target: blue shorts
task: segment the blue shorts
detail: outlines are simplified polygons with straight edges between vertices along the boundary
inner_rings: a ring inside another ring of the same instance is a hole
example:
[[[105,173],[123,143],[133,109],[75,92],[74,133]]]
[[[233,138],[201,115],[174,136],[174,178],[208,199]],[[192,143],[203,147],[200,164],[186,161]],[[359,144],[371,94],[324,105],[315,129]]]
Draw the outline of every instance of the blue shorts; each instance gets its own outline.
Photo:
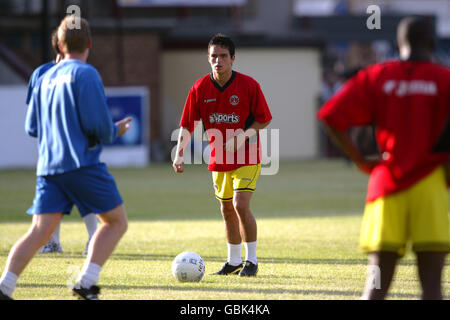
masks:
[[[61,212],[65,214],[70,214],[73,204],[77,206],[82,217],[90,213],[103,213],[111,210],[122,204],[123,202],[113,177],[108,171],[104,163],[97,164],[61,174],[37,177],[36,191],[32,206],[28,209],[27,213],[32,215],[36,214]]]

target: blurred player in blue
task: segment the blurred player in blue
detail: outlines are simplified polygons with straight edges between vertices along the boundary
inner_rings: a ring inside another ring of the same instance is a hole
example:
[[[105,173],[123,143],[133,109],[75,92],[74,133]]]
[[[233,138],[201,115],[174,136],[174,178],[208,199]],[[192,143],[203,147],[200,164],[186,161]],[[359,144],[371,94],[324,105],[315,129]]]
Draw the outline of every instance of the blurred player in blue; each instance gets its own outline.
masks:
[[[29,82],[26,102],[27,106],[30,102],[33,90],[39,78],[47,71],[54,66],[64,58],[64,55],[59,51],[58,45],[57,30],[55,30],[52,35],[51,41],[53,50],[56,56],[54,61],[49,62],[38,67],[32,74]],[[45,253],[62,252],[62,246],[60,242],[60,223],[52,235],[49,241],[41,248],[40,247],[39,253]],[[97,218],[95,214],[91,213],[83,217],[88,233],[89,237],[87,243],[83,252],[83,254],[87,254],[89,243],[92,236],[95,232],[97,228]]]
[[[18,278],[39,248],[48,241],[62,219],[63,215],[71,212],[73,205],[77,206],[82,216],[92,212],[97,214],[102,223],[93,236],[84,266],[72,290],[74,295],[86,300],[97,300],[100,291],[97,284],[102,267],[126,231],[128,223],[122,200],[113,177],[109,174],[105,165],[99,161],[102,142],[111,142],[130,128],[131,117],[114,123],[107,107],[102,81],[96,69],[86,63],[92,43],[89,25],[86,20],[73,16],[68,16],[62,20],[58,30],[58,43],[60,51],[64,54],[64,59],[39,78],[33,90],[26,118],[25,128],[28,134],[38,139],[39,156],[37,166],[37,178],[35,198],[31,207],[27,212],[34,216],[29,231],[12,247],[0,280],[0,299],[11,299]]]

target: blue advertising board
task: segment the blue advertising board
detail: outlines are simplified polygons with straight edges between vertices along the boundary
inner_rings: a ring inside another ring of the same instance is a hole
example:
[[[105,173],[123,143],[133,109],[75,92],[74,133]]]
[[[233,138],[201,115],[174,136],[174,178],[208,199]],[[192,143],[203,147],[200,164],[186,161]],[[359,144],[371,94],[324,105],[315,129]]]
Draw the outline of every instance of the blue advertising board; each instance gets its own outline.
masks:
[[[122,136],[116,139],[114,143],[108,145],[111,146],[136,146],[148,143],[147,142],[147,138],[148,130],[145,129],[148,127],[147,108],[148,110],[148,94],[144,88],[130,87],[132,88],[108,88],[106,92],[107,98],[107,103],[111,113],[114,123],[126,117],[132,117],[133,119],[129,131]]]
[[[107,99],[107,103],[114,122],[116,122],[127,117],[131,117],[133,119],[129,130],[123,135],[110,144],[104,144],[103,158],[105,162],[115,165],[126,166],[127,164],[134,165],[144,165],[148,163],[149,159],[149,92],[147,87],[106,87],[105,91]]]

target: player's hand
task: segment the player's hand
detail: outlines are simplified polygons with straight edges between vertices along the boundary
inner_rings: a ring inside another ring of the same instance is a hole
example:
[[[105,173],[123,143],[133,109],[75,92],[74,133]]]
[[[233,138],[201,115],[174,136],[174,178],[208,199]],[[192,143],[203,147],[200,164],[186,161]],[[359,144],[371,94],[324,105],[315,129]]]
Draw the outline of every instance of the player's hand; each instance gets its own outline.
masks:
[[[365,158],[355,163],[359,169],[365,173],[370,174],[375,167],[380,163],[380,159],[369,159]]]
[[[183,173],[184,171],[183,165],[184,163],[184,158],[181,156],[176,156],[173,162],[173,168],[176,173]]]
[[[118,136],[117,134],[118,138],[119,137],[126,133],[129,129],[131,127],[130,123],[132,120],[132,118],[131,117],[127,117],[115,123],[119,126]]]
[[[225,147],[225,151],[230,152],[236,152],[242,147],[245,142],[245,138],[244,137],[240,137],[240,135],[236,135],[228,140],[225,144],[224,149]]]

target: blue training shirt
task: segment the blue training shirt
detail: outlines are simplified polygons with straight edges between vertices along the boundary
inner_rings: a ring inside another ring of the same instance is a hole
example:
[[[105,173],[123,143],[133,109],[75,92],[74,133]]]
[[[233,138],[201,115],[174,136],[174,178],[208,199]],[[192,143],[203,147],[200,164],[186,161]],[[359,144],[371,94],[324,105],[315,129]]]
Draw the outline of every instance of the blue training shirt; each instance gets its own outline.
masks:
[[[119,128],[113,121],[106,103],[106,98],[102,81],[98,72],[93,66],[74,59],[68,59],[60,62],[42,75],[35,84],[28,108],[25,124],[25,130],[31,136],[38,138],[38,150],[39,156],[37,166],[37,175],[42,176],[59,174],[99,163],[99,157],[102,149],[101,142],[90,148],[89,142],[93,139],[103,142],[111,143],[117,136]]]
[[[53,62],[49,62],[47,63],[42,65],[35,69],[32,74],[29,81],[27,93],[26,102],[27,106],[29,104],[32,94],[34,88],[40,76],[41,76],[52,67],[56,64]]]

